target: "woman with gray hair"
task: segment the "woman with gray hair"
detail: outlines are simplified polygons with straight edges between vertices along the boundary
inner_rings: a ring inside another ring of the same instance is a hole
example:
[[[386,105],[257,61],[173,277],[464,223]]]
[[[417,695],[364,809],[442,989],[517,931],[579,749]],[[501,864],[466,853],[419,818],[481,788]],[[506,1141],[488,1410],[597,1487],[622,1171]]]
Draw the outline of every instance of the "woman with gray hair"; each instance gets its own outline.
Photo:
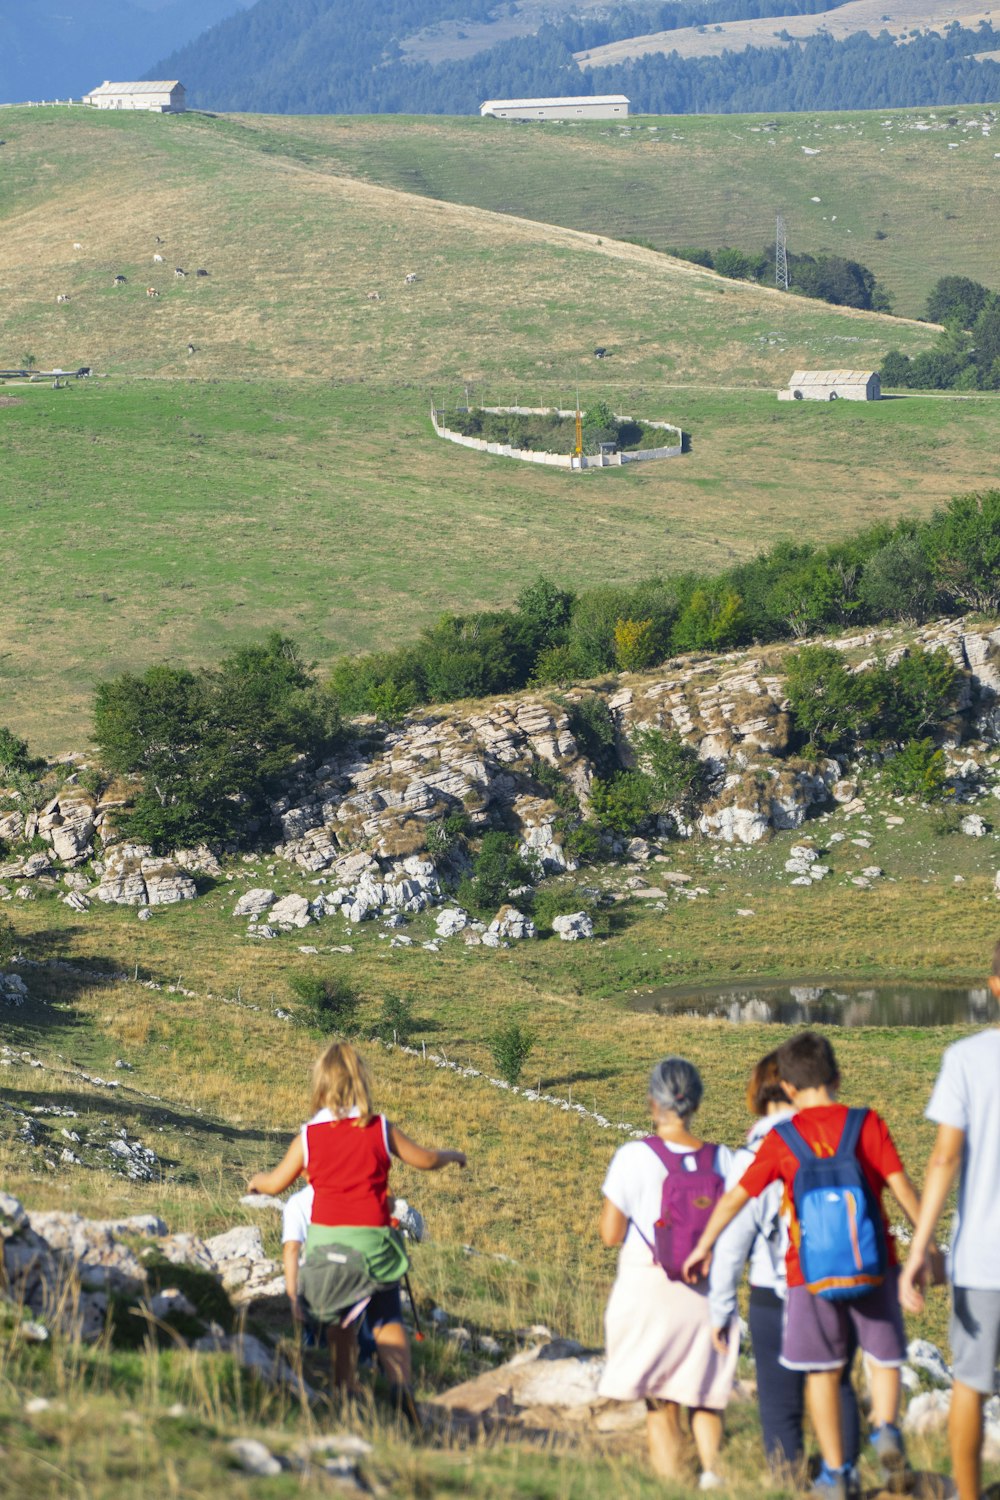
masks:
[[[697,1069],[683,1057],[665,1057],[652,1068],[648,1099],[655,1134],[622,1146],[615,1154],[604,1182],[599,1231],[606,1247],[620,1246],[617,1274],[605,1315],[606,1362],[599,1388],[601,1396],[624,1401],[646,1400],[647,1436],[652,1466],[662,1477],[675,1480],[682,1476],[685,1454],[680,1409],[687,1408],[701,1472],[699,1487],[705,1491],[723,1486],[714,1469],[722,1439],[722,1415],[732,1388],[738,1349],[736,1339],[723,1352],[714,1347],[706,1283],[691,1287],[681,1277],[685,1243],[707,1217],[723,1187],[733,1154],[725,1146],[713,1146],[694,1135],[689,1127],[703,1097],[703,1085]]]

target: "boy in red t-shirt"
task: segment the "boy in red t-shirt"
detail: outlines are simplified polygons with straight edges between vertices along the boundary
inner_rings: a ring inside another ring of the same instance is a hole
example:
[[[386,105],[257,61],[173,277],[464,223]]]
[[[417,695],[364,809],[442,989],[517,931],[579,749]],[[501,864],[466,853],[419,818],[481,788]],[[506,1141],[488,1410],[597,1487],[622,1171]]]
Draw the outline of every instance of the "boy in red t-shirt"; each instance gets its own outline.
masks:
[[[840,1375],[847,1360],[851,1325],[869,1362],[872,1397],[872,1444],[889,1483],[904,1481],[907,1467],[897,1420],[900,1391],[900,1368],[905,1361],[906,1343],[897,1289],[898,1265],[892,1234],[882,1209],[890,1269],[882,1285],[851,1301],[830,1301],[812,1294],[804,1282],[798,1256],[799,1231],[791,1188],[799,1161],[776,1132],[769,1133],[740,1182],[721,1198],[683,1270],[691,1282],[708,1273],[714,1241],[750,1198],[757,1196],[776,1180],[783,1180],[790,1233],[786,1263],[788,1287],[781,1358],[784,1366],[806,1372],[807,1399],[823,1462],[812,1493],[830,1500],[844,1500],[854,1478],[843,1459],[839,1391]],[[833,1049],[825,1037],[806,1031],[784,1043],[777,1051],[778,1074],[796,1112],[793,1124],[818,1156],[835,1155],[848,1110],[835,1099],[840,1080]],[[885,1122],[873,1111],[869,1111],[858,1142],[857,1157],[881,1210],[883,1189],[887,1186],[912,1224],[916,1222],[920,1201],[905,1172]]]

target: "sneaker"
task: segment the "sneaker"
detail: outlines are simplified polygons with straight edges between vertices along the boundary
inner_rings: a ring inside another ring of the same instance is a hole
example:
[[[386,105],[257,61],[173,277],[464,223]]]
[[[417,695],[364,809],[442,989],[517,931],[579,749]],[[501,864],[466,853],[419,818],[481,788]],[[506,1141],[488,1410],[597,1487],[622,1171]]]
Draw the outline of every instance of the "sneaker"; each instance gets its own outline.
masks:
[[[913,1477],[906,1455],[900,1430],[896,1425],[887,1423],[871,1431],[870,1442],[880,1466],[886,1487],[893,1493],[905,1493],[911,1486]]]
[[[725,1488],[725,1481],[713,1471],[707,1470],[701,1473],[698,1486],[700,1491],[707,1491]]]
[[[848,1481],[849,1470],[846,1466],[839,1470],[831,1470],[823,1462],[807,1494],[814,1500],[849,1500]]]
[[[847,1494],[847,1500],[861,1500],[862,1492],[860,1472],[856,1465],[852,1465],[847,1468],[845,1479]]]

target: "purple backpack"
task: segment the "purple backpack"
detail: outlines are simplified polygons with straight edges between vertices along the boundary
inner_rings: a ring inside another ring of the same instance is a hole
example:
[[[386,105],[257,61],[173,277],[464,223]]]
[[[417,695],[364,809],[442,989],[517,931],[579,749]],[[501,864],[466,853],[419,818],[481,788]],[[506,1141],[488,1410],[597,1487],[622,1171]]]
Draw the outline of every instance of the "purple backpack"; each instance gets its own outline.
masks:
[[[724,1179],[715,1169],[716,1145],[706,1142],[695,1152],[681,1154],[671,1151],[658,1136],[649,1136],[644,1139],[666,1169],[667,1175],[663,1184],[660,1215],[654,1227],[654,1241],[650,1247],[656,1262],[671,1280],[681,1280],[684,1262],[695,1247],[724,1189]]]

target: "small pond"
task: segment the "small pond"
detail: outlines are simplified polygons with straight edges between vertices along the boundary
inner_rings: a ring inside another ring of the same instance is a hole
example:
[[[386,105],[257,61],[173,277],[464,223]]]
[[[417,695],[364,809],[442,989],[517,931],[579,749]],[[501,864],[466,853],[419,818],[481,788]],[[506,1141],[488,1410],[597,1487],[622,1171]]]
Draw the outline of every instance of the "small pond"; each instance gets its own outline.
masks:
[[[988,989],[947,986],[930,986],[905,982],[863,984],[833,980],[815,980],[779,983],[768,981],[694,987],[664,987],[648,991],[633,991],[624,996],[633,1010],[668,1016],[702,1017],[728,1020],[735,1024],[830,1025],[888,1027],[920,1027],[968,1024],[995,1025],[1000,1017]]]

